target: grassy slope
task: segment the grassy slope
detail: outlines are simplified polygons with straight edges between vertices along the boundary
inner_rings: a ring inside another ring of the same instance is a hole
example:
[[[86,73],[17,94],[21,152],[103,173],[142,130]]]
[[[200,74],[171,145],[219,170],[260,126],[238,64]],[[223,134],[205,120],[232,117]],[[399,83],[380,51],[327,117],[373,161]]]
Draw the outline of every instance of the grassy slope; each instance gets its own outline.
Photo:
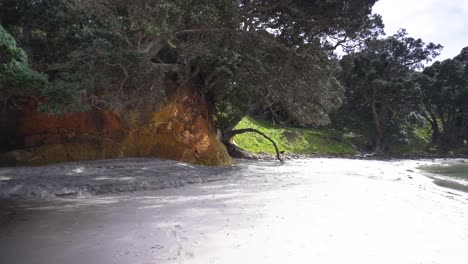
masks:
[[[356,153],[356,149],[350,142],[349,138],[331,130],[320,130],[282,127],[273,125],[265,121],[260,121],[250,117],[246,117],[240,122],[236,128],[253,128],[263,132],[277,143],[280,150],[284,150],[285,153],[306,154],[352,154]],[[265,139],[260,135],[256,133],[245,133],[235,137],[235,142],[242,148],[248,151],[255,153],[265,152],[270,154],[274,154],[274,148],[270,142]]]
[[[312,129],[292,128],[273,125],[267,121],[257,120],[251,117],[245,117],[236,128],[253,128],[263,132],[274,140],[278,145],[279,149],[285,151],[285,153],[306,154],[336,154],[340,155],[351,154],[355,154],[358,152],[357,145],[361,150],[365,149],[366,141],[365,136],[349,132],[345,133],[329,129]],[[406,140],[398,142],[389,142],[389,154],[408,154],[412,155],[421,154],[445,154],[435,147],[431,147],[430,143],[431,135],[431,128],[426,126],[421,128],[417,127],[413,128],[413,132],[408,135]],[[274,154],[274,148],[271,143],[258,134],[254,133],[245,133],[235,137],[235,141],[241,148],[254,153],[260,153],[265,152],[270,154]],[[457,154],[468,154],[468,144],[448,153]]]

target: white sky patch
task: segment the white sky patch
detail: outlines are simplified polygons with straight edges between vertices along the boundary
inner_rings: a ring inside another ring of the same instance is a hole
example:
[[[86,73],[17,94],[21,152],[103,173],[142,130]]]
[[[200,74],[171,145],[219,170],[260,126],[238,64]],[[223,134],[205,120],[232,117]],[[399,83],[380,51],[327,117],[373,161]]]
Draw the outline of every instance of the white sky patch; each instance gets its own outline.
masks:
[[[442,60],[453,57],[459,54],[462,49],[468,45],[468,0],[379,0],[374,7],[373,12],[382,15],[387,35],[392,35],[397,32],[399,28],[406,28],[410,36],[416,38],[421,38],[427,43],[432,42],[442,44],[444,48],[441,54],[436,60]]]

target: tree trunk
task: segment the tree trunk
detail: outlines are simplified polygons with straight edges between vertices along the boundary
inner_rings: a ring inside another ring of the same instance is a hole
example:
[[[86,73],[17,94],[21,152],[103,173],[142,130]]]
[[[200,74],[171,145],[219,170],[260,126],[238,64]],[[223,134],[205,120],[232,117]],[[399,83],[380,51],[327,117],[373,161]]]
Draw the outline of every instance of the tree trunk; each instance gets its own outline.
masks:
[[[436,145],[440,143],[441,139],[441,136],[439,131],[438,126],[437,124],[432,124],[432,131],[433,129],[432,136],[432,140],[431,138],[432,144]]]
[[[437,144],[440,143],[441,136],[440,134],[439,125],[436,116],[431,112],[429,112],[432,121],[431,123],[433,131],[432,136],[432,140],[433,144]]]
[[[22,31],[22,39],[23,49],[25,52],[27,56],[28,64],[32,64],[33,60],[33,52],[30,44],[31,34],[31,28],[29,25],[25,24],[23,24]]]
[[[426,110],[422,115],[426,120],[426,121],[430,123],[432,131],[431,143],[435,145],[436,145],[440,142],[441,136],[438,122],[436,116],[432,112],[427,109]]]
[[[245,133],[257,133],[261,135],[265,138],[272,143],[275,148],[276,154],[276,158],[282,163],[284,162],[282,158],[281,157],[280,152],[278,148],[276,143],[269,137],[260,131],[251,128],[247,128],[245,129],[240,129],[232,130],[223,134],[223,138],[222,141],[226,146],[230,155],[234,157],[245,158],[252,158],[252,155],[244,150],[240,148],[233,143],[233,138],[237,135]]]
[[[377,155],[384,151],[383,150],[383,129],[381,125],[381,122],[379,114],[377,108],[375,96],[375,89],[374,92],[371,103],[371,109],[374,123],[376,131],[374,146],[374,151]]]

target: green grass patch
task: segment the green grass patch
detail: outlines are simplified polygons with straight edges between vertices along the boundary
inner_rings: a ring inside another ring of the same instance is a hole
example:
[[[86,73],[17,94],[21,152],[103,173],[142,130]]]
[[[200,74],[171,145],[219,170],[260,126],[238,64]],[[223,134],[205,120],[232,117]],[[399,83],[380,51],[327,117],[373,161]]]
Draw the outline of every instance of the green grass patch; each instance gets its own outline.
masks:
[[[412,128],[406,139],[406,142],[400,142],[396,143],[393,146],[392,152],[408,154],[428,154],[432,152],[430,148],[431,136],[432,136],[430,126],[426,126],[424,127],[416,127]]]
[[[322,129],[318,130],[314,129],[294,128],[277,126],[265,121],[257,120],[251,117],[245,117],[238,125],[235,129],[248,128],[256,129],[264,133],[276,142],[280,150],[286,153],[303,154],[356,154],[356,148],[350,142],[349,138],[335,131]],[[255,153],[265,153],[274,154],[275,150],[272,144],[260,135],[256,133],[244,133],[235,137],[234,140],[238,146],[248,151]]]

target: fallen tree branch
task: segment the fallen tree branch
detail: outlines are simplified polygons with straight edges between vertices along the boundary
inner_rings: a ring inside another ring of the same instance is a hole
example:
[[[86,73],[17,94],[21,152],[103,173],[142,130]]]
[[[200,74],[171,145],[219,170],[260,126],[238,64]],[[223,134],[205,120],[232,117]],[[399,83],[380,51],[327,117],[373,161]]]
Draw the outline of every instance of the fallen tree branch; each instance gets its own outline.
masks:
[[[253,133],[257,133],[261,135],[272,143],[275,148],[276,154],[276,158],[282,163],[284,163],[283,159],[281,158],[279,149],[278,148],[276,143],[269,137],[262,132],[258,130],[251,128],[244,128],[246,129],[242,129],[232,130],[229,134],[229,139],[231,139],[235,136],[241,134],[250,132]]]

